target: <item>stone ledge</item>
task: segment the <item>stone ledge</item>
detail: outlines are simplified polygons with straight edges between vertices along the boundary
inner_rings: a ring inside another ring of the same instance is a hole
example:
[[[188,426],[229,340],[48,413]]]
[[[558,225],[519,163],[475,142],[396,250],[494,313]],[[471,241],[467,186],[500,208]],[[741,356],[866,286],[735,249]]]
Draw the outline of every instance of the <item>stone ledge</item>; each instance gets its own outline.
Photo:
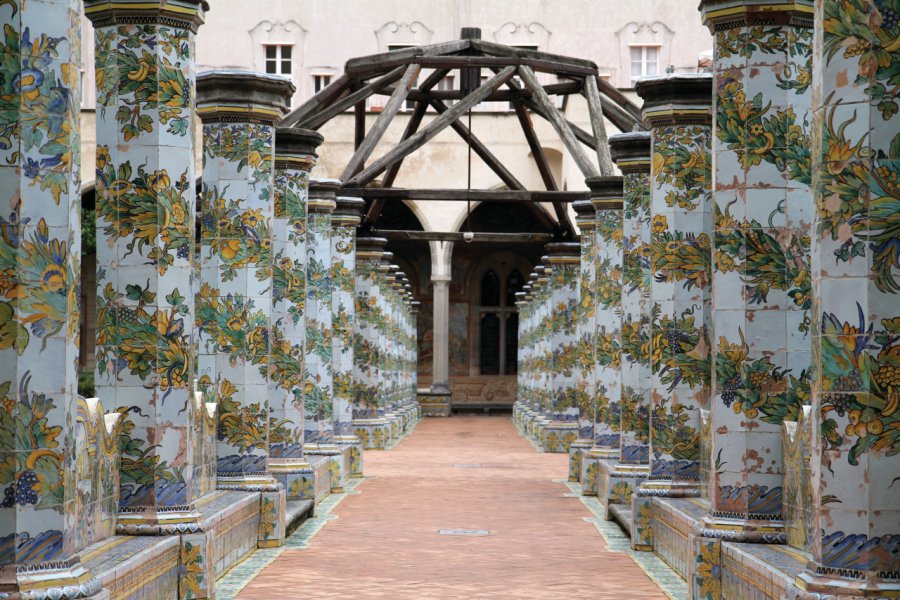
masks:
[[[782,545],[722,542],[720,571],[722,579],[721,588],[723,598],[753,598],[757,597],[782,598],[787,588],[805,568],[809,556],[791,547]]]

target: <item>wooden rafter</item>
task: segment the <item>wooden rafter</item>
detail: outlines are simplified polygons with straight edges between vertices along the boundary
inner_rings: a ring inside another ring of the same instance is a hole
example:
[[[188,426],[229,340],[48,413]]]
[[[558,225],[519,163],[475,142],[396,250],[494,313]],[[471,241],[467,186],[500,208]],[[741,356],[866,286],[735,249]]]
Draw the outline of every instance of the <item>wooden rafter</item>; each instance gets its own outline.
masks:
[[[386,238],[391,241],[446,241],[461,242],[466,241],[463,232],[442,232],[378,229],[370,231],[369,235]],[[551,234],[541,233],[511,233],[489,232],[476,232],[470,242],[507,243],[518,243],[549,242],[554,239]]]
[[[370,97],[378,87],[395,82],[402,77],[405,71],[404,67],[398,67],[382,77],[361,87],[338,100],[323,110],[315,113],[297,123],[297,126],[316,130],[333,118]]]
[[[383,135],[403,104],[410,89],[421,68],[418,64],[410,64],[406,68],[397,87],[360,146],[356,150],[341,175],[341,180],[346,181],[357,173],[374,150]]]
[[[493,91],[513,76],[516,67],[509,66],[483,84],[444,113],[435,119],[425,128],[399,144],[392,150],[355,175],[352,175],[349,164],[341,179],[354,185],[364,185],[373,179],[393,163],[413,152],[426,143],[463,114],[470,108],[478,104]]]
[[[328,105],[347,91],[352,81],[348,74],[343,74],[321,91],[295,110],[286,116],[279,124],[281,127],[295,127],[297,123],[314,113],[319,109]]]
[[[599,174],[596,168],[585,153],[570,127],[554,105],[538,81],[533,71],[527,65],[518,69],[519,74],[526,88],[531,91],[533,99],[542,107],[549,117],[550,122],[562,140],[564,145],[585,177],[595,176]]]
[[[597,78],[593,77],[588,77],[585,81],[585,92],[588,102],[590,119],[594,135],[597,142],[596,146],[596,150],[600,172],[603,176],[609,176],[614,174],[614,169],[609,148],[608,140],[602,108],[602,103],[597,83]]]
[[[580,200],[590,200],[590,195],[588,191],[541,191],[519,190],[496,190],[424,189],[385,188],[377,187],[355,187],[351,185],[344,187],[341,193],[348,196],[363,198],[367,200],[382,199],[393,201],[413,200],[420,201],[497,202],[506,203],[539,202],[555,202],[568,203]]]

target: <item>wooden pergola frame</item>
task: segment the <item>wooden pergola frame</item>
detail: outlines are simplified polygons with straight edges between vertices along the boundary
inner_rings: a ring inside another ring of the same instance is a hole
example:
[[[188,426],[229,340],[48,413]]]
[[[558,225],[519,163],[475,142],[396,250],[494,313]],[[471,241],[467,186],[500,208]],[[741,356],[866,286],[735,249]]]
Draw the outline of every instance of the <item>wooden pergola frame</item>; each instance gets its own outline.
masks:
[[[344,74],[281,121],[282,126],[318,129],[337,116],[353,108],[355,116],[355,151],[340,175],[347,194],[357,194],[368,201],[363,225],[370,228],[388,200],[467,200],[513,202],[552,202],[559,227],[557,233],[569,238],[575,233],[564,204],[586,196],[585,192],[560,192],[532,122],[532,112],[550,123],[584,177],[613,174],[604,117],[622,131],[644,129],[639,109],[612,85],[600,78],[594,62],[482,41],[479,29],[465,28],[462,39],[428,46],[413,47],[352,59],[346,63]],[[449,127],[453,129],[499,178],[509,190],[400,190],[392,187],[405,158]],[[496,101],[511,102],[546,190],[530,192],[463,122],[464,115],[479,103]],[[565,119],[552,97],[563,97],[579,93],[587,99],[592,132],[587,132]],[[391,122],[407,101],[415,103],[399,143],[380,158],[368,162]],[[366,132],[366,100],[375,94],[389,97],[371,128]],[[458,71],[459,90],[435,90],[438,83],[452,71]],[[556,74],[560,82],[541,86],[537,72]],[[429,108],[438,115],[420,130],[424,117]],[[424,69],[434,70],[419,83],[419,77]],[[480,81],[481,71],[492,74],[485,82]],[[584,146],[595,151],[593,160]]]

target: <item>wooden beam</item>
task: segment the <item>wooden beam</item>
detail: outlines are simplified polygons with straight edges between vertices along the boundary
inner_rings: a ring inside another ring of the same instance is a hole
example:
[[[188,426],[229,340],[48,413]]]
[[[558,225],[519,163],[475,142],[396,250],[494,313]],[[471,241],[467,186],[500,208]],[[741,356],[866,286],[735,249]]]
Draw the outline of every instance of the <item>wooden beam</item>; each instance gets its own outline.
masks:
[[[401,143],[417,132],[429,105],[424,102],[417,102],[415,109],[409,119],[405,130],[401,138]],[[384,199],[372,199],[363,221],[364,225],[374,223],[382,211],[384,203]],[[433,71],[419,86],[419,90],[429,91],[447,75],[448,69]],[[382,187],[388,188],[392,186],[398,174],[403,162],[402,158],[388,168],[382,183]]]
[[[428,102],[432,100],[459,100],[464,96],[464,92],[460,90],[434,90],[426,93],[420,90],[412,90],[408,96],[409,100],[424,100]],[[583,85],[583,81],[570,81],[562,83],[552,84],[544,86],[545,91],[550,95],[566,95],[580,93]],[[498,90],[485,99],[490,102],[499,101],[509,101],[529,95],[525,90],[511,90]],[[392,92],[393,88],[379,90],[388,95]]]
[[[472,149],[502,181],[505,185],[511,189],[518,190],[524,190],[525,186],[520,182],[516,178],[482,142],[470,132],[469,128],[459,120],[456,120],[451,123],[451,127],[457,132],[462,139],[468,142],[471,141]],[[444,114],[449,110],[448,106],[439,100],[433,100],[431,104],[439,114]]]
[[[543,182],[548,191],[555,191],[559,189],[554,177],[548,160],[545,154],[538,138],[533,128],[533,124],[530,116],[521,101],[516,101],[514,104],[515,111]]]
[[[346,92],[352,82],[350,77],[346,74],[339,77],[330,84],[299,107],[287,115],[277,124],[282,127],[293,127],[301,120],[312,114],[322,106],[327,106],[335,98]]]
[[[410,47],[351,59],[345,63],[345,73],[357,75],[375,70],[385,70],[400,65],[405,65],[417,57],[426,56],[433,56],[441,54],[458,52],[468,49],[470,45],[469,40],[454,40],[447,42],[419,47]]]
[[[358,149],[364,140],[366,133],[365,129],[366,111],[366,100],[360,100],[354,107],[354,150]]]
[[[383,199],[389,201],[414,200],[418,201],[501,202],[513,203],[542,202],[555,202],[568,203],[580,200],[590,200],[590,191],[540,191],[518,190],[475,190],[445,189],[413,189],[370,187],[348,187],[341,189],[344,195],[363,198],[367,200]]]
[[[370,231],[370,235],[385,238],[391,241],[443,241],[466,242],[463,232],[445,232],[392,230],[378,229]],[[475,232],[470,242],[509,243],[546,243],[552,241],[555,236],[545,233],[514,233],[492,232]]]
[[[595,176],[599,174],[596,168],[588,158],[571,128],[539,84],[534,73],[530,67],[524,66],[518,69],[519,74],[526,88],[531,91],[533,100],[544,109],[551,123],[584,176],[588,177]]]
[[[591,69],[596,73],[597,67],[593,61],[549,53],[536,50],[508,46],[485,40],[472,40],[471,43],[472,48],[484,54],[492,56],[511,56],[561,63],[585,69]]]
[[[585,94],[587,99],[592,129],[597,142],[596,151],[601,175],[610,176],[615,173],[611,157],[600,95],[596,77],[588,77],[585,81]]]
[[[403,67],[398,67],[382,77],[352,92],[330,105],[298,122],[297,126],[317,130],[333,118],[374,94],[376,89],[381,86],[389,84],[400,79],[404,72]]]
[[[599,91],[609,97],[615,103],[633,117],[637,121],[642,123],[641,109],[630,100],[612,84],[598,76],[596,78]]]
[[[646,129],[642,121],[636,119],[628,112],[603,94],[600,94],[601,98],[603,111],[603,115],[621,131],[626,132],[632,131],[636,125],[642,130]],[[582,96],[586,92],[582,90]]]
[[[341,176],[342,181],[346,181],[358,172],[374,150],[383,135],[402,105],[420,70],[420,65],[411,63],[406,69],[394,93],[391,97],[369,132],[346,166]]]
[[[487,81],[444,113],[435,119],[425,128],[409,138],[354,176],[348,166],[342,179],[346,182],[352,177],[351,185],[365,185],[392,164],[411,153],[426,143],[463,114],[470,108],[478,104],[512,76],[516,69],[510,66],[502,69],[500,73]]]

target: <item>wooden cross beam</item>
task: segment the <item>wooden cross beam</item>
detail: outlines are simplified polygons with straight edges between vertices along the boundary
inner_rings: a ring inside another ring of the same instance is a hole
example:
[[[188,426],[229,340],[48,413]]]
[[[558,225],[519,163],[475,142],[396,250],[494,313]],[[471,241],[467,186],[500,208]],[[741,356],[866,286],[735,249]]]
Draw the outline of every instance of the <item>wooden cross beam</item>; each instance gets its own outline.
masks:
[[[585,79],[585,93],[588,103],[590,119],[595,139],[597,140],[596,150],[600,172],[603,176],[610,176],[615,173],[611,157],[603,113],[601,100],[596,78],[594,77],[589,77]]]
[[[517,70],[526,88],[530,91],[535,102],[543,108],[551,124],[557,132],[566,148],[578,166],[585,178],[599,175],[597,169],[588,158],[571,128],[553,104],[529,66],[522,66]]]
[[[416,64],[410,64],[406,68],[402,77],[393,94],[362,143],[357,149],[346,166],[341,176],[342,181],[347,181],[357,173],[374,150],[384,133],[404,102],[420,70],[420,66]]]
[[[380,86],[392,83],[403,76],[405,69],[402,67],[398,67],[382,77],[350,93],[324,109],[309,116],[298,122],[297,126],[317,130],[333,118],[370,97]]]
[[[510,79],[515,71],[515,67],[510,66],[503,69],[497,74],[452,107],[447,112],[433,120],[427,127],[399,144],[392,150],[355,175],[351,168],[355,163],[349,165],[342,176],[342,180],[356,186],[364,185],[373,179],[393,163],[405,157],[429,141],[454,121],[458,119],[469,109],[482,101],[501,85]]]
[[[339,77],[321,91],[292,112],[285,116],[279,124],[282,127],[294,127],[296,124],[324,106],[328,106],[334,99],[339,97],[346,92],[352,82],[351,78],[345,74]]]
[[[518,190],[489,190],[477,189],[473,190],[447,189],[413,189],[370,187],[352,187],[353,181],[350,186],[345,186],[340,194],[349,196],[363,198],[367,200],[382,199],[389,201],[413,200],[418,201],[493,202],[509,203],[552,202],[568,203],[580,200],[590,200],[590,191],[540,191]]]
[[[438,241],[496,243],[547,243],[554,239],[553,234],[541,233],[532,233],[480,232],[475,232],[472,238],[467,240],[462,232],[445,232],[423,231],[393,230],[377,229],[368,233],[373,236],[385,238],[392,241]]]

